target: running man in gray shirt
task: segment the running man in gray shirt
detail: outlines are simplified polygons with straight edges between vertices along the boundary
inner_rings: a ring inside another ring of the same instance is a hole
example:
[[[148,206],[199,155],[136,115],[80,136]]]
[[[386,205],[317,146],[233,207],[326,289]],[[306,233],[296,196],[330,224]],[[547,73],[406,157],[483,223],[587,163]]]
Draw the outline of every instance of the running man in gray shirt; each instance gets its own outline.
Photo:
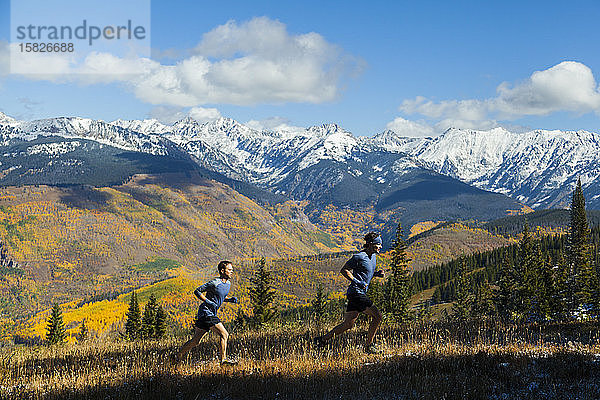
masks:
[[[376,271],[376,256],[382,248],[382,241],[380,235],[374,232],[370,232],[364,237],[365,243],[363,251],[356,254],[344,264],[340,272],[350,283],[346,293],[348,301],[347,309],[344,317],[344,321],[335,327],[325,335],[315,338],[315,343],[320,346],[324,346],[333,336],[338,335],[352,328],[360,313],[365,313],[371,317],[365,348],[366,352],[371,353],[376,353],[380,350],[375,346],[373,342],[375,334],[381,323],[382,317],[381,313],[368,297],[366,293],[370,282],[373,277],[384,277],[383,270]]]
[[[238,299],[235,297],[226,298],[231,286],[230,280],[233,274],[233,264],[229,261],[221,261],[218,265],[218,271],[220,276],[206,283],[195,289],[194,293],[199,299],[203,301],[199,308],[195,321],[195,332],[193,337],[185,343],[174,358],[175,364],[180,362],[190,349],[196,346],[202,338],[209,330],[215,332],[220,338],[220,360],[221,364],[235,364],[238,362],[230,360],[226,357],[228,333],[217,315],[218,308],[225,302],[238,303]]]

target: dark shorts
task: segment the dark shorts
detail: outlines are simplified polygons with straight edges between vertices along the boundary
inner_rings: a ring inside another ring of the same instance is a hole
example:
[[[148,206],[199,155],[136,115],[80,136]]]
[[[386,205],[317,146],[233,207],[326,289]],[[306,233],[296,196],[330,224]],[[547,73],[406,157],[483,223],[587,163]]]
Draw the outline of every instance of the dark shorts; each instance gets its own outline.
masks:
[[[352,293],[347,294],[348,303],[346,311],[348,312],[352,311],[356,311],[363,312],[367,308],[372,306],[373,302],[364,294]]]
[[[195,322],[195,326],[199,328],[207,331],[213,326],[221,322],[220,319],[216,316],[196,316]]]

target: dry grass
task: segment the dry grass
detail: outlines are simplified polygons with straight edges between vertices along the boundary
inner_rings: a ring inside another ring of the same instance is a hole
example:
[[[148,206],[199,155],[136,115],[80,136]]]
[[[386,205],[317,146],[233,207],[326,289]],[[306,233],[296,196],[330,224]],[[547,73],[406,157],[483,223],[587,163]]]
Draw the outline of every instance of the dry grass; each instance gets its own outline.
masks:
[[[384,326],[378,336],[384,353],[380,355],[366,355],[361,348],[366,333],[364,325],[335,340],[328,349],[315,349],[310,340],[320,331],[313,326],[291,325],[265,329],[259,332],[231,332],[229,353],[240,358],[240,365],[222,368],[216,361],[216,342],[214,336],[204,340],[178,368],[170,368],[167,359],[183,342],[185,338],[170,338],[155,342],[103,342],[53,347],[16,347],[0,349],[0,399],[56,399],[60,398],[111,399],[290,399],[543,399],[600,399],[600,347],[597,327],[592,325],[532,326],[526,327],[504,326],[488,321],[466,324],[420,323],[403,326]]]

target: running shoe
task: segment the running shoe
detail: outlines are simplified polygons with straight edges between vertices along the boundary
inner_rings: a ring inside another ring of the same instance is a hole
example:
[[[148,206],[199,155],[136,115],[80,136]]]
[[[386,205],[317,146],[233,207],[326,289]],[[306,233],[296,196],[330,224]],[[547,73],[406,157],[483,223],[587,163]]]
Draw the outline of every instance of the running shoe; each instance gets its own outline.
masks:
[[[221,365],[236,365],[240,362],[238,360],[234,360],[228,358],[221,361]]]

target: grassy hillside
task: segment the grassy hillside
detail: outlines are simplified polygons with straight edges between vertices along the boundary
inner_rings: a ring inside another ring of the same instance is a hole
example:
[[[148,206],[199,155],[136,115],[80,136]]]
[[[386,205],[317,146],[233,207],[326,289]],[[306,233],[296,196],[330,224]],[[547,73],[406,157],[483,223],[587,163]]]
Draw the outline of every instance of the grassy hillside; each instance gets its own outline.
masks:
[[[319,284],[322,284],[330,299],[342,299],[347,283],[339,273],[339,269],[349,256],[345,255],[307,256],[294,259],[281,259],[269,260],[267,265],[272,277],[275,291],[274,307],[280,310],[308,306],[312,300]],[[92,299],[79,298],[61,305],[63,315],[70,341],[74,341],[79,328],[84,319],[93,336],[99,338],[115,337],[124,331],[123,325],[125,320],[131,293],[127,292],[104,299]],[[151,294],[155,295],[170,318],[171,329],[185,330],[190,327],[200,302],[193,294],[194,289],[209,279],[217,275],[215,270],[211,269],[171,278],[136,289],[138,299],[142,309]],[[239,311],[248,316],[252,314],[249,292],[251,285],[249,280],[253,275],[257,259],[247,259],[234,263],[235,275],[232,281],[231,295],[235,295],[240,301],[238,305],[225,303],[220,311],[220,316],[223,321],[232,321]],[[6,339],[10,339],[10,334],[16,333],[21,340],[36,341],[45,338],[46,322],[51,311],[49,307],[18,326],[18,331],[6,332]],[[142,264],[143,267],[170,264],[166,259],[160,259],[153,262]],[[140,269],[140,264],[131,267]]]
[[[200,177],[180,174],[167,174],[155,176],[139,175],[122,185],[111,187],[59,187],[37,186],[0,188],[0,237],[7,252],[22,268],[0,271],[0,293],[4,294],[0,306],[0,317],[12,319],[46,309],[52,302],[67,303],[77,299],[119,293],[185,272],[200,271],[224,258],[236,260],[259,256],[280,257],[336,251],[347,248],[309,222],[298,203],[289,202],[280,204],[268,210],[223,184]],[[153,263],[162,258],[169,261],[158,268]]]
[[[275,305],[280,309],[308,306],[313,299],[319,284],[323,284],[331,299],[341,299],[348,283],[339,273],[341,267],[353,252],[346,252],[338,254],[305,256],[285,259],[270,259],[267,264],[273,279],[273,286],[276,290]],[[471,228],[460,224],[446,224],[412,240],[407,249],[411,268],[416,271],[447,261],[461,255],[487,250],[509,244],[510,240],[495,236],[484,230]],[[151,292],[156,294],[176,326],[183,329],[190,325],[199,302],[192,294],[193,289],[211,276],[216,275],[216,271],[210,269],[170,279],[150,286],[140,288],[138,292],[143,304]],[[63,305],[74,336],[81,321],[87,313],[91,319],[87,326],[92,326],[99,336],[121,331],[130,294],[124,294],[112,300],[102,300],[100,306],[93,303],[85,305],[83,310],[70,303]],[[235,262],[236,275],[233,281],[233,293],[242,301],[236,306],[226,305],[221,313],[224,321],[232,321],[238,309],[247,315],[251,315],[251,306],[249,297],[250,281],[254,271],[257,259],[245,259]],[[39,313],[27,323],[28,329],[21,329],[20,334],[26,337],[43,336],[49,309]],[[154,270],[165,265],[171,265],[172,261],[160,259],[154,261],[132,266],[133,270]],[[382,269],[387,269],[388,258],[387,254],[382,254],[378,264]],[[108,313],[113,317],[109,319],[104,316],[105,309],[115,310]],[[100,319],[104,322],[91,322]]]
[[[584,324],[565,326],[508,326],[486,322],[464,323],[416,323],[404,325],[384,325],[378,335],[384,353],[376,355],[365,354],[362,347],[367,327],[361,324],[323,349],[315,349],[311,339],[323,330],[308,320],[296,323],[255,331],[242,331],[230,328],[228,353],[240,359],[238,366],[222,367],[215,361],[217,340],[213,334],[202,340],[179,367],[171,368],[167,360],[189,336],[137,342],[91,341],[87,343],[48,347],[22,347],[0,348],[0,396],[4,399],[205,399],[212,398],[235,399],[449,399],[600,399],[598,355],[600,351],[595,327]],[[334,321],[327,321],[324,328],[329,328]]]
[[[431,230],[413,237],[409,242],[407,253],[412,260],[410,264],[414,271],[422,270],[437,264],[443,263],[460,256],[493,249],[507,245],[515,241],[496,235],[495,235],[486,230],[478,228],[474,228],[458,223],[451,223],[438,226]]]

